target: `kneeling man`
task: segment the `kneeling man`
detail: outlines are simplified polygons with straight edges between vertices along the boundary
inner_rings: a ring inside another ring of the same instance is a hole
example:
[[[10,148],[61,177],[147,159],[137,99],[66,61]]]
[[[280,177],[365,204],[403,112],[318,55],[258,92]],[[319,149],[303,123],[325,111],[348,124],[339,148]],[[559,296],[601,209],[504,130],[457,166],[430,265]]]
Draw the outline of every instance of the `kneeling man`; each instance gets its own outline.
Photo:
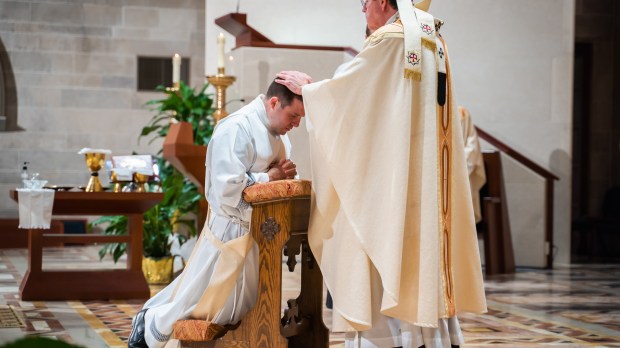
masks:
[[[182,274],[169,285],[148,301],[134,319],[128,347],[163,347],[171,338],[174,323],[180,319],[202,319],[221,326],[224,331],[227,325],[235,325],[253,307],[257,299],[258,275],[258,248],[248,231],[252,213],[250,205],[242,199],[243,189],[255,183],[294,178],[297,173],[295,164],[289,160],[291,145],[286,133],[298,125],[305,113],[302,98],[280,84],[273,82],[265,95],[260,95],[250,103],[218,123],[208,147],[206,161],[206,179],[205,190],[210,209],[208,220]]]

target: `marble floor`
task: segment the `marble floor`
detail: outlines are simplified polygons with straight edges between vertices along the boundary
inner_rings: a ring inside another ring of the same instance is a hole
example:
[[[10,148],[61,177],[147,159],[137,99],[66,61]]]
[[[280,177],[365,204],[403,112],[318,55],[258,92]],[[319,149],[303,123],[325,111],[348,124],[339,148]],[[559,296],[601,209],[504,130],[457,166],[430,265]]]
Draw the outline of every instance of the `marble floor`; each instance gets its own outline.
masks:
[[[570,267],[558,267],[553,270],[519,269],[516,274],[485,278],[485,284],[489,310],[485,315],[463,314],[459,316],[467,347],[620,347],[620,265],[574,265]],[[26,302],[20,300],[18,287],[27,267],[27,249],[6,249],[0,251],[0,306],[12,306],[24,320],[25,328],[0,328],[0,345],[27,335],[38,335],[60,339],[90,348],[109,347],[125,347],[132,317],[142,305],[141,300],[83,301],[48,301]],[[44,249],[44,269],[73,267],[88,268],[121,268],[123,263],[115,265],[109,259],[99,260],[96,247],[66,247]],[[298,285],[299,273],[284,272],[283,289],[286,298],[294,297],[299,291]],[[334,333],[330,337],[330,347],[342,347],[342,334]],[[329,327],[329,310],[325,309],[325,324]]]

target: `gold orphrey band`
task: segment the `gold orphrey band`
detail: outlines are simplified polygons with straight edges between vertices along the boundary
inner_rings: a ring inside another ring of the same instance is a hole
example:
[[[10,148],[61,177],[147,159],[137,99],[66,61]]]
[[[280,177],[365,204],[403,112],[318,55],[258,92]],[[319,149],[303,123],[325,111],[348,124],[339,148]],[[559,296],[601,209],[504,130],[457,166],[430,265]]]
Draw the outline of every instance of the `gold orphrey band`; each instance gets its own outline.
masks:
[[[453,110],[451,110],[451,94],[452,96],[450,67],[445,43],[442,37],[439,36],[441,43],[444,48],[446,65],[446,101],[444,106],[438,105],[437,108],[438,150],[439,174],[441,186],[439,203],[440,230],[441,266],[446,316],[452,317],[456,314],[455,310],[454,291],[451,254],[452,241],[451,216],[452,205],[451,198],[451,180],[453,139],[451,117]]]

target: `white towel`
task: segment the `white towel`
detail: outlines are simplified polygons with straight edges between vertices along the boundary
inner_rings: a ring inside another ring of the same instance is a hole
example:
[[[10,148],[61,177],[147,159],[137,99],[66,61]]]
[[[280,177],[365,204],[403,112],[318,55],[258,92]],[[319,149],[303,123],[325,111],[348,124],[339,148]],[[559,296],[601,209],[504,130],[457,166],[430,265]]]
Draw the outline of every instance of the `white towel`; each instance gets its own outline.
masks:
[[[54,197],[54,190],[46,189],[17,189],[18,193],[19,217],[19,228],[26,229],[49,229],[50,227]]]

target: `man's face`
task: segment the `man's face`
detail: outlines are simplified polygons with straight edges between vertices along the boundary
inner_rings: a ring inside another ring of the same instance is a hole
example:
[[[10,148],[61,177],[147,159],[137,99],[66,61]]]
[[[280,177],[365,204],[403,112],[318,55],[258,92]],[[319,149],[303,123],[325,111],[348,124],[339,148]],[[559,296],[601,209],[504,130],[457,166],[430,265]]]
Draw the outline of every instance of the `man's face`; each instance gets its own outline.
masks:
[[[280,135],[283,135],[294,128],[299,126],[301,119],[305,114],[304,104],[298,99],[294,98],[290,104],[284,107],[282,107],[280,100],[276,97],[271,97],[268,101],[267,114],[270,121],[271,131]]]
[[[366,17],[367,26],[370,32],[373,32],[385,24],[386,20],[383,15],[382,5],[383,5],[387,2],[384,0],[367,0],[364,2],[362,2],[362,12],[364,12]]]

